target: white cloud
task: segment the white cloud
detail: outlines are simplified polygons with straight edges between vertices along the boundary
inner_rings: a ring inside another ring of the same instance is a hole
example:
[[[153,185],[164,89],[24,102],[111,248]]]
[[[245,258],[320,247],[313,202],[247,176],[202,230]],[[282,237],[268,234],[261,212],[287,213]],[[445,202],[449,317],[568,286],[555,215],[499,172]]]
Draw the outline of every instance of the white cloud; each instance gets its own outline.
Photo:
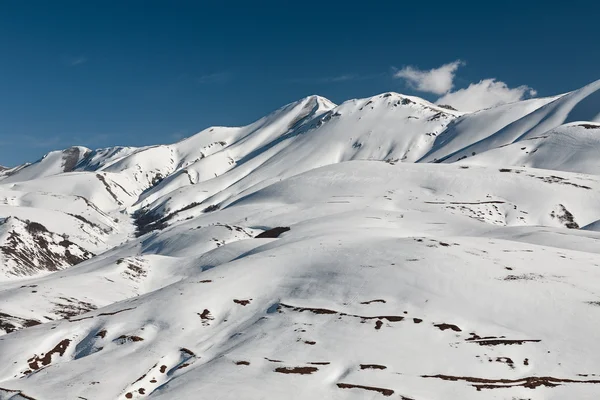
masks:
[[[533,89],[525,85],[514,88],[510,88],[503,82],[492,79],[485,79],[477,83],[471,83],[467,88],[447,93],[436,101],[437,104],[445,104],[450,105],[461,111],[476,111],[481,109],[495,106],[506,103],[518,101],[530,96],[534,96],[538,93]]]
[[[459,60],[455,61],[430,70],[421,70],[415,67],[409,66],[403,68],[394,73],[395,78],[403,79],[412,87],[416,90],[440,95],[448,92],[453,88],[453,84],[455,73],[459,66],[466,64]]]

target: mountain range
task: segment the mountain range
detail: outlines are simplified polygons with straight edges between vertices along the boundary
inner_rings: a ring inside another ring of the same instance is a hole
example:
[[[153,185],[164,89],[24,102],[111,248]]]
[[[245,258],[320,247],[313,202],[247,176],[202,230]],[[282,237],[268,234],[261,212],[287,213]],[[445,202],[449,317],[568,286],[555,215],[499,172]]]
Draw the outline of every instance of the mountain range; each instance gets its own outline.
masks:
[[[303,97],[244,127],[212,127],[171,145],[93,149],[79,146],[51,152],[35,162],[0,170],[0,400],[255,399],[597,399],[600,393],[600,345],[595,332],[600,331],[600,80],[577,90],[552,97],[531,99],[466,113],[416,97],[391,92],[337,104],[319,96]]]

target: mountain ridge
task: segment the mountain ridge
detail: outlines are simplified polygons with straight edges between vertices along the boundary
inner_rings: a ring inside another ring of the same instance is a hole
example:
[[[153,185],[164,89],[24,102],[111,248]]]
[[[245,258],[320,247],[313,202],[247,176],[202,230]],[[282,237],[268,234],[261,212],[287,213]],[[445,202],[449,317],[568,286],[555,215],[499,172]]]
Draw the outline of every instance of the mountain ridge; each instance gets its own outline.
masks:
[[[600,81],[561,96],[513,103],[465,114],[413,97],[389,92],[336,105],[319,96],[305,96],[244,127],[212,127],[170,145],[89,149],[77,146],[51,152],[38,161],[0,172],[0,400],[127,399],[195,399],[199,394],[216,399],[396,398],[527,399],[595,399],[600,388],[600,348],[595,335],[600,326],[600,119]]]

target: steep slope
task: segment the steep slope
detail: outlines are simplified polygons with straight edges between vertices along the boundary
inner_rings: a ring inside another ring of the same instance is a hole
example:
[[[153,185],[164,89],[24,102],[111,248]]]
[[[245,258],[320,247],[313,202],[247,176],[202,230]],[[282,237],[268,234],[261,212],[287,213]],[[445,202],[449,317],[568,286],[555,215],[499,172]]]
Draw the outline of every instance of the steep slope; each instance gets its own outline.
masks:
[[[15,217],[9,217],[1,221],[0,242],[0,262],[3,272],[10,275],[33,275],[42,271],[56,271],[80,263],[94,255],[69,240],[67,235],[62,236],[48,231],[46,227],[39,223],[26,220],[21,220]]]
[[[523,166],[553,170],[576,172],[591,174],[600,174],[600,123],[585,123],[577,122],[558,127],[545,133],[541,136],[524,138],[515,143],[490,150],[464,160],[463,163],[471,165]]]
[[[538,99],[532,99],[524,101],[502,105],[488,109],[466,114],[459,118],[437,137],[432,149],[418,161],[427,162],[434,162],[438,160],[443,159],[450,154],[457,152],[475,143],[485,139],[491,136],[495,133],[543,106],[556,100],[561,96]]]
[[[573,122],[600,122],[600,79],[580,89],[561,96],[545,104],[526,115],[512,122],[501,129],[484,138],[479,138],[461,149],[452,152],[440,150],[427,156],[424,160],[431,161],[435,160],[447,162],[452,162],[464,159],[482,152],[525,139],[544,135],[547,132],[561,125]]]
[[[296,126],[302,125],[305,121],[330,109],[335,105],[320,96],[310,96],[297,102],[289,104],[248,126],[237,128],[213,127],[174,144],[154,146],[142,148],[125,148],[105,149],[93,152],[77,166],[78,170],[111,172],[127,177],[143,190],[155,186],[165,178],[176,172],[179,177],[173,177],[170,181],[177,180],[181,176],[185,183],[189,180],[204,180],[224,172],[233,167],[229,153],[235,154],[241,157],[274,140]],[[220,157],[213,157],[211,162],[199,162],[216,153],[220,153]]]
[[[182,173],[167,179],[143,197],[137,207],[142,207],[138,213],[138,225],[147,226],[141,231],[162,227],[166,224],[183,218],[183,211],[193,208],[196,213],[215,209],[228,198],[249,190],[256,190],[270,183],[320,166],[358,159],[385,160],[392,162],[416,160],[430,148],[435,138],[459,113],[435,106],[423,100],[392,93],[387,93],[375,97],[347,102],[325,113],[316,115],[300,126],[294,126],[286,133],[250,152],[237,153],[233,148],[226,153],[231,161],[227,172],[206,180],[198,178],[198,173],[191,175],[189,167]],[[221,163],[223,152],[218,152],[197,163],[211,171],[214,160]]]
[[[4,262],[0,262],[0,281],[44,274],[73,265],[91,256],[107,250],[127,240],[133,229],[129,215],[122,213],[123,209],[135,201],[136,197],[124,187],[136,187],[124,177],[116,174],[71,172],[12,183],[0,182],[0,217],[6,222],[0,240],[0,257],[5,256]],[[69,249],[72,244],[79,249]],[[72,257],[68,254],[78,254]]]
[[[309,122],[332,109],[335,105],[326,99],[318,96],[310,96],[297,102],[291,103],[248,126],[237,128],[214,127],[208,129],[170,146],[172,153],[177,156],[173,158],[175,172],[163,182],[142,195],[141,199],[143,203],[147,203],[176,189],[209,180],[225,173],[250,159],[267,148],[272,147],[303,127]]]
[[[92,151],[82,146],[75,146],[64,150],[51,152],[47,154],[41,159],[31,164],[27,164],[10,171],[5,171],[4,175],[0,177],[1,183],[9,183],[23,181],[40,178],[65,172],[69,172],[74,170],[76,165]]]

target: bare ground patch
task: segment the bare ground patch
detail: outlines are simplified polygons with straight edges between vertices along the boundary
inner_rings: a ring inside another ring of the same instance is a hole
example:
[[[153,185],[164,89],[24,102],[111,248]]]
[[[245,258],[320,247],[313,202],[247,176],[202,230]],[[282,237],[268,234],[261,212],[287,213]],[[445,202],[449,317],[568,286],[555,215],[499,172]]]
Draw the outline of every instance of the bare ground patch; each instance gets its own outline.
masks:
[[[34,371],[48,365],[52,362],[52,356],[56,354],[59,356],[63,356],[71,341],[70,339],[65,339],[60,341],[57,345],[46,353],[43,353],[39,355],[34,355],[32,358],[28,359],[28,365],[30,369]]]
[[[381,393],[384,396],[388,397],[394,394],[394,391],[390,389],[375,387],[359,385],[344,383],[337,383],[338,388],[345,389],[360,389],[369,391],[373,391]]]
[[[303,375],[310,374],[319,370],[315,367],[279,367],[274,370],[274,372],[276,372],[286,374],[299,374]]]
[[[566,383],[585,384],[600,384],[600,380],[581,380],[550,377],[526,377],[518,379],[491,379],[471,377],[443,375],[437,374],[439,375],[422,375],[423,378],[432,378],[450,381],[460,381],[467,382],[479,391],[483,389],[494,389],[516,387],[523,387],[531,389],[535,389],[539,387],[555,387]]]

